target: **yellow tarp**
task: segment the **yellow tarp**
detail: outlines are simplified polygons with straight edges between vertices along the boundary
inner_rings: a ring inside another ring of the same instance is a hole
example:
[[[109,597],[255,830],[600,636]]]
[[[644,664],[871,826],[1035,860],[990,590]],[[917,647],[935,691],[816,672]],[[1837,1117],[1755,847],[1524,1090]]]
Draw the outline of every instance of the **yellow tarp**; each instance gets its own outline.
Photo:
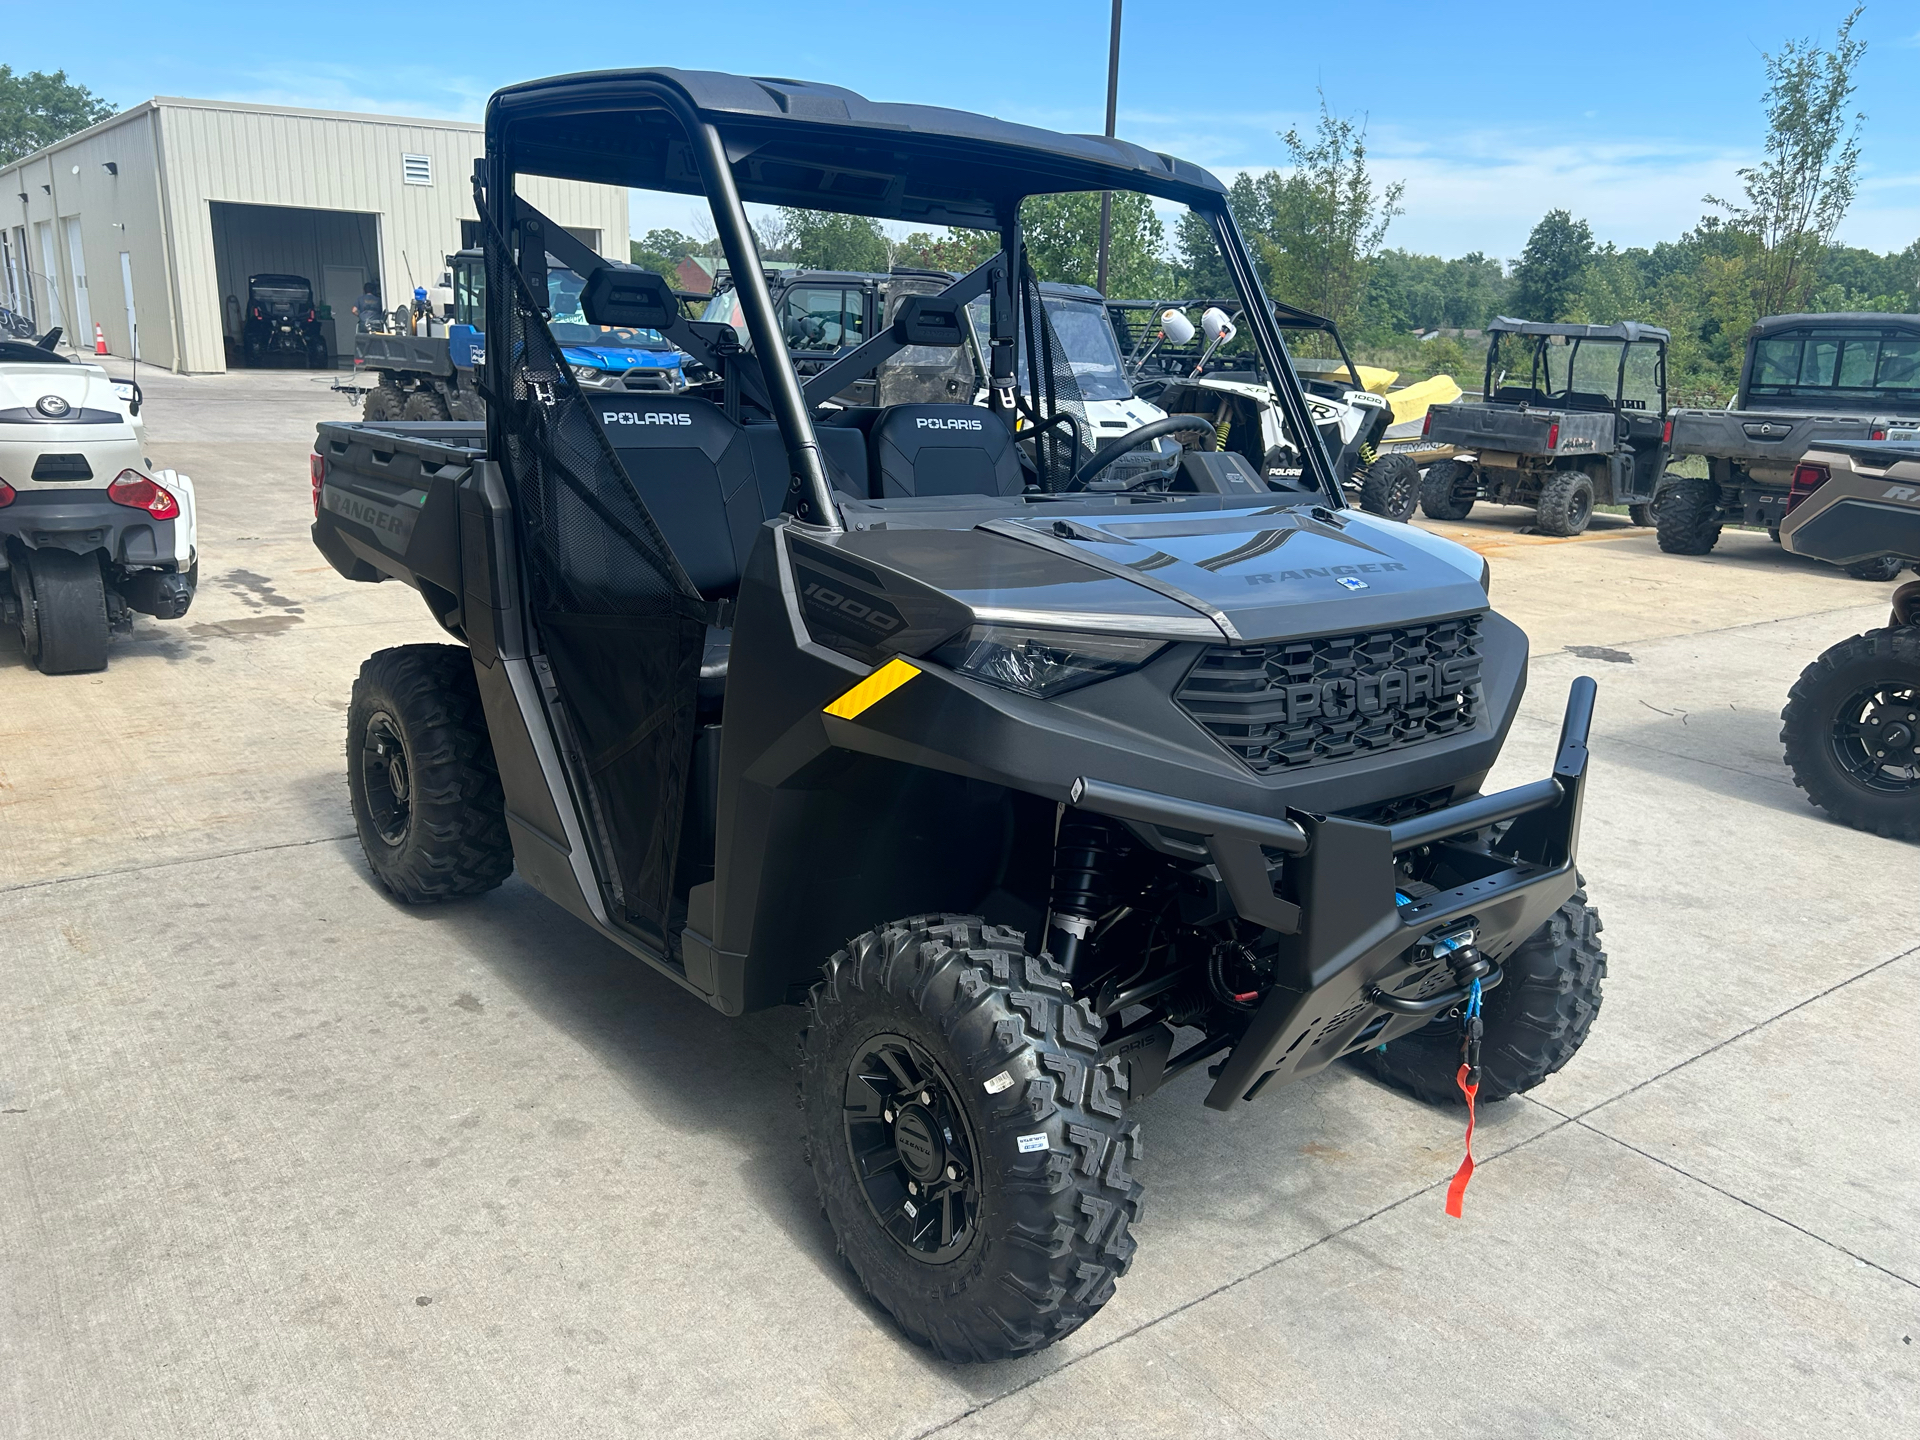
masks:
[[[1362,386],[1366,391],[1385,396],[1388,392],[1388,388],[1398,377],[1399,372],[1366,365],[1355,365],[1355,369]]]
[[[1391,392],[1382,392],[1390,403],[1394,424],[1422,417],[1432,405],[1454,403],[1462,397],[1462,389],[1450,376],[1441,374]]]

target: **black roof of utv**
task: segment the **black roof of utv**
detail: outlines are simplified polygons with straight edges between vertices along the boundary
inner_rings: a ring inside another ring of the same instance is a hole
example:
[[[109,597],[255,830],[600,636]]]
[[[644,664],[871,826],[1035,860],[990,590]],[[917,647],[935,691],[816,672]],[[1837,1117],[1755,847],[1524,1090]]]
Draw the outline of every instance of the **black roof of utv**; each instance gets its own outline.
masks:
[[[838,211],[935,224],[992,229],[1029,194],[1129,188],[1205,209],[1221,208],[1226,187],[1201,167],[1115,138],[1056,133],[953,109],[872,101],[848,89],[817,83],[673,69],[588,72],[527,82],[496,91],[487,108],[488,146],[505,145],[509,166],[519,172],[691,194],[702,193],[699,170],[687,150],[684,121],[712,123],[725,133],[741,198],[747,202]]]
[[[1920,315],[1907,313],[1867,312],[1825,312],[1789,314],[1765,317],[1757,322],[1749,332],[1749,338],[1758,339],[1783,332],[1815,329],[1879,330],[1901,329],[1920,334]]]
[[[1486,328],[1488,334],[1502,333],[1535,336],[1561,336],[1580,339],[1610,339],[1669,342],[1671,338],[1669,330],[1639,322],[1621,322],[1613,324],[1591,324],[1535,322],[1501,316],[1489,323]]]

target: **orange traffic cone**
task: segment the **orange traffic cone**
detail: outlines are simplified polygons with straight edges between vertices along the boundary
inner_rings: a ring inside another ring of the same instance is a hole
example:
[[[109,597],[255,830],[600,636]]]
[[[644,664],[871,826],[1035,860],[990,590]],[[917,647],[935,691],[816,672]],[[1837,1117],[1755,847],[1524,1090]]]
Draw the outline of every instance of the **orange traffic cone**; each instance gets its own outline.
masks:
[[[105,336],[101,325],[96,321],[95,328],[95,355],[105,356],[109,353]]]

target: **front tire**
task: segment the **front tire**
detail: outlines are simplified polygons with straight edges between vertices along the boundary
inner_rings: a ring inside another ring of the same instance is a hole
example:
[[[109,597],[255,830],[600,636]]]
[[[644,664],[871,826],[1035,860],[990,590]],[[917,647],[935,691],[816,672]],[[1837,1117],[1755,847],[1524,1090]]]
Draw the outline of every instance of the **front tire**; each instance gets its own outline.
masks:
[[[1716,518],[1719,506],[1719,485],[1709,477],[1681,477],[1661,493],[1656,518],[1659,548],[1668,554],[1703,555],[1711,552],[1720,537],[1722,526]]]
[[[1562,471],[1551,476],[1543,487],[1537,509],[1536,528],[1543,534],[1560,537],[1570,537],[1584,533],[1594,513],[1595,491],[1592,477],[1581,471]]]
[[[1000,1360],[1038,1350],[1078,1328],[1104,1304],[1131,1262],[1142,1188],[1128,1168],[1140,1158],[1139,1126],[1127,1123],[1125,1069],[1100,1057],[1102,1026],[1084,1000],[1071,999],[1063,971],[1048,958],[1027,955],[1020,932],[965,916],[923,916],[895,922],[858,937],[831,959],[809,997],[798,1081],[808,1153],[822,1204],[842,1252],[865,1288],[910,1338],[954,1362]]]
[[[468,652],[462,647],[426,644],[379,651],[364,663],[353,688],[348,718],[347,753],[350,802],[360,843],[376,878],[400,900],[418,904],[476,895],[499,886],[513,870],[513,858],[505,818],[503,793]]]
[[[1920,722],[1910,717],[1920,716],[1920,625],[1870,631],[1838,643],[1809,664],[1794,685],[1782,714],[1786,761],[1795,782],[1818,807],[1843,824],[1893,839],[1920,840]]]
[[[1600,1007],[1608,957],[1597,940],[1603,925],[1581,888],[1505,960],[1502,984],[1484,994],[1480,1101],[1498,1100],[1532,1089],[1563,1067],[1580,1048]],[[1460,1053],[1460,1020],[1446,1017],[1361,1055],[1362,1063],[1380,1078],[1426,1102],[1453,1105],[1465,1103],[1457,1083]]]
[[[22,636],[29,660],[43,675],[97,672],[107,667],[110,630],[104,576],[95,555],[81,556],[61,549],[35,550],[27,562],[26,593],[30,606],[22,604]]]
[[[1436,463],[1428,468],[1421,483],[1419,497],[1420,509],[1430,518],[1442,521],[1457,521],[1466,519],[1476,501],[1475,484],[1471,467],[1460,461],[1448,460]]]
[[[1364,473],[1360,488],[1361,507],[1370,513],[1402,522],[1412,519],[1420,495],[1421,477],[1419,467],[1413,457],[1403,454],[1391,454],[1378,458]]]

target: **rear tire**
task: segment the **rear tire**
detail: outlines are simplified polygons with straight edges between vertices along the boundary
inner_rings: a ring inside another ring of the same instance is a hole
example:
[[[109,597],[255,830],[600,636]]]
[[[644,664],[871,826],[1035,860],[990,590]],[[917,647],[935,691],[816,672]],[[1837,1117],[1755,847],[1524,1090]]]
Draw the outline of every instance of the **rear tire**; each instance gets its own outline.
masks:
[[[31,616],[22,605],[22,632],[30,663],[46,675],[96,672],[107,667],[110,630],[104,576],[96,556],[81,556],[62,549],[35,550],[27,561]]]
[[[1907,563],[1903,558],[1889,555],[1844,566],[1845,573],[1854,578],[1874,582],[1886,582],[1897,578]]]
[[[1420,485],[1419,499],[1420,509],[1430,518],[1443,521],[1458,521],[1467,518],[1475,502],[1473,472],[1470,466],[1456,460],[1445,460],[1429,466]]]
[[[437,392],[423,387],[416,390],[405,399],[403,417],[408,422],[433,422],[449,420],[449,413],[445,402]]]
[[[379,651],[364,663],[354,686],[348,717],[347,756],[350,800],[360,844],[377,879],[400,900],[420,904],[480,894],[501,884],[514,868],[502,789],[468,652],[462,647],[426,644]]]
[[[383,381],[367,394],[363,407],[363,421],[400,421],[404,415],[406,398],[398,388],[389,382]]]
[[[1536,529],[1550,536],[1569,537],[1584,533],[1594,513],[1595,493],[1592,477],[1581,471],[1562,471],[1551,476],[1544,485],[1537,508]]]
[[[1792,688],[1782,715],[1785,758],[1794,780],[1813,803],[1842,824],[1894,839],[1920,840],[1920,778],[1905,779],[1867,736],[1883,736],[1889,728],[1904,730],[1903,744],[1884,748],[1906,751],[1907,775],[1920,775],[1920,723],[1904,718],[1920,712],[1920,625],[1870,631],[1835,644],[1805,669]]]
[[[1401,522],[1410,521],[1420,497],[1421,477],[1418,463],[1410,455],[1390,454],[1379,458],[1363,473],[1360,494],[1362,508],[1370,513]]]
[[[1716,518],[1719,505],[1719,485],[1708,477],[1680,477],[1661,494],[1656,517],[1659,548],[1668,554],[1703,555],[1711,552],[1720,537],[1722,526]]]
[[[1503,983],[1484,994],[1480,1101],[1499,1100],[1534,1088],[1565,1065],[1580,1048],[1601,1005],[1607,957],[1598,940],[1602,927],[1598,913],[1590,908],[1581,888],[1505,960]],[[1458,1017],[1439,1020],[1359,1056],[1363,1065],[1383,1080],[1431,1104],[1465,1104],[1456,1080],[1461,1059]]]
[[[1085,1001],[1072,999],[1061,967],[1026,953],[1021,932],[967,916],[920,916],[861,935],[831,959],[809,997],[798,1079],[810,1163],[840,1249],[863,1285],[909,1337],[953,1361],[997,1361],[1037,1350],[1075,1330],[1103,1306],[1132,1260],[1142,1189],[1128,1169],[1140,1156],[1139,1127],[1126,1121],[1126,1074],[1119,1062],[1100,1060],[1102,1026]]]

